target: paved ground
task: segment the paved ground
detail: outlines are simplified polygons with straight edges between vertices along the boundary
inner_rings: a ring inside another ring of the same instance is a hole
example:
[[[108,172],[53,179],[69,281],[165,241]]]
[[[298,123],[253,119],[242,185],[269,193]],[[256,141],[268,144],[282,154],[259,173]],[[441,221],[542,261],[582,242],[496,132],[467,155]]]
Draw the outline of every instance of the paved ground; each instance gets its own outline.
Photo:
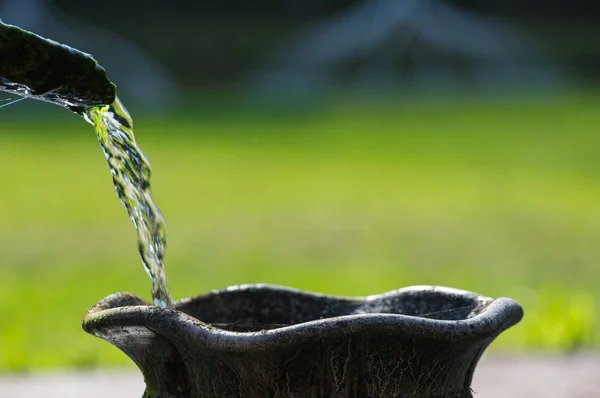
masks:
[[[478,367],[473,382],[473,388],[477,393],[474,397],[492,398],[600,398],[600,355],[577,355],[579,356],[555,357],[540,357],[484,358]]]
[[[482,359],[475,376],[473,388],[476,392],[475,397],[494,398],[600,398],[600,354],[562,357],[539,356],[535,357],[494,357]],[[12,377],[0,376],[0,398],[41,398],[45,397],[58,398],[134,398],[141,397],[144,387],[141,375],[132,371],[108,371],[89,373],[64,373]]]

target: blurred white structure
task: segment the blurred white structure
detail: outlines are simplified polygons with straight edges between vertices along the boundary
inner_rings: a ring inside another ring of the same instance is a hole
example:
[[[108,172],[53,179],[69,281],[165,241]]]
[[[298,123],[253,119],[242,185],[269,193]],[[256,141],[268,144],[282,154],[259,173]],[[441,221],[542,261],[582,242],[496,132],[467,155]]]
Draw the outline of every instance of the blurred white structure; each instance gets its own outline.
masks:
[[[524,32],[504,22],[457,8],[443,0],[365,0],[342,13],[301,30],[283,42],[251,75],[251,86],[263,91],[289,89],[309,94],[344,82],[367,87],[411,86],[415,88],[430,88],[448,83],[484,87],[488,85],[532,83],[536,79],[544,84],[560,81],[565,75],[544,53],[541,47]],[[354,67],[350,75],[340,73],[349,64]]]
[[[52,5],[52,0],[1,0],[0,5],[0,16],[5,23],[16,25],[22,28],[52,39],[93,55],[106,70],[111,80],[117,84],[119,95],[126,98],[126,102],[135,102],[144,107],[153,109],[164,108],[176,101],[179,94],[179,90],[175,82],[161,65],[138,46],[111,32],[80,23],[65,15]],[[96,5],[90,4],[91,9]]]

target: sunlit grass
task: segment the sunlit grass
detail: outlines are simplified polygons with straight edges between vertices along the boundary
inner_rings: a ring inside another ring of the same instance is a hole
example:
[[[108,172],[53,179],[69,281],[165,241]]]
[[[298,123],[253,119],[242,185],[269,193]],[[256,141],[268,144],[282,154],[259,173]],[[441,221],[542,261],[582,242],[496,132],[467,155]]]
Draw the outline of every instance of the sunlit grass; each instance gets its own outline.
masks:
[[[573,349],[600,345],[598,282],[600,275],[600,138],[597,133],[600,101],[574,98],[534,105],[507,103],[401,106],[378,109],[341,107],[299,117],[256,115],[186,116],[178,120],[135,116],[138,139],[154,165],[154,195],[170,226],[167,270],[176,299],[239,283],[267,282],[334,294],[353,295],[373,294],[413,284],[437,284],[467,289],[494,297],[510,296],[524,305],[526,319],[491,346],[494,350]],[[0,177],[4,187],[0,199],[0,281],[0,370],[123,365],[131,361],[107,343],[85,334],[78,325],[84,312],[102,297],[117,291],[131,291],[149,299],[150,284],[137,257],[134,232],[112,189],[109,173],[90,126],[74,117],[55,122],[51,119],[43,132],[39,121],[0,122]]]

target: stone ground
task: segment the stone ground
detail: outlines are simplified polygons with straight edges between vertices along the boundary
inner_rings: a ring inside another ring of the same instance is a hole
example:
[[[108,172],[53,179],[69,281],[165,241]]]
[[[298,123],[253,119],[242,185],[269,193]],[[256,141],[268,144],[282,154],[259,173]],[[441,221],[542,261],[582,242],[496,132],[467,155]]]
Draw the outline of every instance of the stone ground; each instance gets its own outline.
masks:
[[[484,357],[478,367],[472,387],[476,392],[475,397],[496,398],[600,398],[600,353],[568,356],[502,357]],[[102,371],[87,373],[66,373],[14,376],[0,376],[0,398],[39,398],[43,397],[62,398],[131,398],[141,397],[144,388],[142,377],[135,371]]]

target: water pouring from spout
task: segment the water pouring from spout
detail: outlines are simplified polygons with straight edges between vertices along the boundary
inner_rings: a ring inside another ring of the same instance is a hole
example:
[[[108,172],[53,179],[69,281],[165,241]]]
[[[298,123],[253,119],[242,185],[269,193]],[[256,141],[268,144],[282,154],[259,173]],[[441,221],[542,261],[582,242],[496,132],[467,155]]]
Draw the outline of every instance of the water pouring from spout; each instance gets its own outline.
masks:
[[[150,182],[151,174],[151,166],[149,161],[137,144],[133,131],[133,121],[117,97],[113,104],[102,107],[98,106],[86,110],[84,118],[94,126],[101,146],[108,163],[117,195],[127,211],[137,231],[139,252],[145,269],[152,281],[152,294],[155,305],[172,307],[172,300],[164,267],[163,260],[166,248],[166,225],[162,215],[152,198]]]
[[[163,261],[166,245],[166,226],[163,218],[152,198],[150,186],[151,168],[150,163],[135,140],[132,120],[127,111],[116,96],[116,87],[108,78],[104,69],[90,55],[0,21],[0,90],[28,98],[54,103],[81,115],[94,126],[101,146],[108,163],[117,195],[124,206],[137,231],[139,252],[144,266],[152,281],[152,296],[155,304],[161,306],[172,306],[172,300],[164,268]]]

